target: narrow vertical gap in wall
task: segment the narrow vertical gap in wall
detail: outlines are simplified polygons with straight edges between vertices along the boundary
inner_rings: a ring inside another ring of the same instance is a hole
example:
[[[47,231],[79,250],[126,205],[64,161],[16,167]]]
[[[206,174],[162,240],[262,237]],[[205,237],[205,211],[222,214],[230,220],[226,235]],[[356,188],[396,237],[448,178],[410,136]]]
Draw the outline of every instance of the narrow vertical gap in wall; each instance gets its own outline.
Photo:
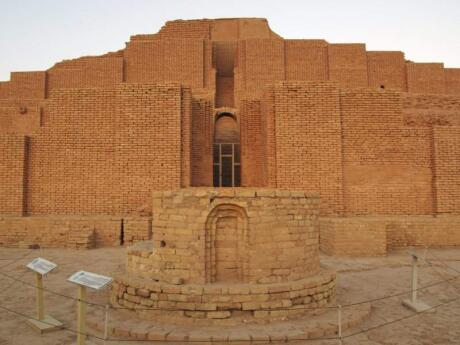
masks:
[[[26,216],[28,213],[28,190],[29,168],[29,137],[25,136],[24,139],[24,151],[23,156],[24,154],[23,163],[23,172],[22,197],[22,216]]]
[[[438,202],[437,179],[437,172],[436,159],[435,140],[434,127],[432,124],[430,127],[430,145],[431,155],[430,153],[431,161],[431,172],[432,206],[432,216],[436,216],[438,212]]]
[[[339,111],[340,125],[341,139],[340,137],[341,143],[341,180],[342,178],[341,185],[342,196],[341,199],[342,206],[341,209],[341,216],[345,216],[347,209],[346,201],[347,201],[346,197],[345,174],[345,168],[344,164],[345,160],[344,143],[344,130],[343,115],[343,111],[342,96],[339,89],[339,96],[338,100],[339,104]]]
[[[120,227],[120,237],[119,235],[120,242],[120,246],[123,246],[124,244],[124,220],[122,217]]]
[[[234,78],[235,56],[237,50],[237,46],[236,42],[222,41],[218,42],[213,42],[212,50],[213,52],[213,65],[216,70],[216,87],[215,106],[216,108],[223,107],[234,107]]]
[[[329,43],[327,43],[327,44],[325,48],[326,55],[325,53],[326,59],[326,74],[327,78],[326,80],[330,81],[330,66],[329,49]]]
[[[122,82],[126,82],[126,60],[127,59],[123,58],[122,63]]]
[[[283,63],[284,81],[287,81],[287,59],[286,46],[286,42],[284,39],[282,43],[283,45]]]
[[[47,99],[48,97],[48,83],[49,85],[48,78],[49,80],[48,76],[48,73],[49,72],[45,71],[44,92],[44,98]]]

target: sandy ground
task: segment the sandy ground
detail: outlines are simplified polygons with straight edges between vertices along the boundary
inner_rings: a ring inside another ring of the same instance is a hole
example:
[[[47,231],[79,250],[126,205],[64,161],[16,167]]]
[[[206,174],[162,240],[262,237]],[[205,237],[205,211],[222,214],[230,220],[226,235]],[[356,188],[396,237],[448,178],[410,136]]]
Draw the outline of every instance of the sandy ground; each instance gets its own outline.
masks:
[[[460,275],[460,248],[456,249],[428,249],[425,257],[435,265],[421,265],[419,272],[419,282],[421,286],[439,282],[443,282],[419,292],[419,298],[432,306],[442,304],[431,312],[415,315],[401,305],[401,300],[409,295],[382,299],[378,298],[406,291],[410,288],[411,276],[411,259],[406,250],[392,253],[386,257],[376,258],[342,258],[322,256],[322,265],[338,271],[338,302],[342,305],[373,299],[371,316],[361,325],[346,332],[344,336],[363,331],[365,332],[345,338],[343,344],[389,345],[394,344],[460,344],[460,278],[447,283],[441,281]],[[109,275],[121,269],[124,261],[124,248],[107,248],[84,251],[53,249],[39,249],[33,250],[0,248],[0,271],[30,283],[34,283],[34,275],[23,266],[38,255],[60,264],[59,268],[44,279],[45,288],[76,298],[77,289],[74,284],[67,282],[67,278],[76,271],[82,269],[102,274]],[[31,287],[3,276],[0,280],[0,345],[75,345],[76,335],[70,331],[62,330],[40,336],[27,325],[25,317],[5,310],[5,308],[26,315],[35,316],[35,290]],[[76,330],[76,303],[74,299],[46,292],[45,297],[46,312],[64,323],[67,328]],[[89,291],[88,300],[102,304],[108,302],[108,290],[97,292]],[[303,342],[307,344],[339,344],[338,340]],[[134,342],[111,341],[106,344],[142,344]],[[93,344],[102,344],[105,342],[92,338]],[[90,305],[88,309],[101,307]]]

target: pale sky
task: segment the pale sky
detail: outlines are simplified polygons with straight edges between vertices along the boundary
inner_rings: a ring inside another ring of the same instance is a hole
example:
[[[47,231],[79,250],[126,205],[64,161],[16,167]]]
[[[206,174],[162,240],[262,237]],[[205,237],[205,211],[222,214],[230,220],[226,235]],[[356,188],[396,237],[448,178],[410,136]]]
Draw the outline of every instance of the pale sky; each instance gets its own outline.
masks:
[[[399,50],[405,52],[406,59],[418,62],[444,62],[446,67],[460,67],[460,0],[304,0],[254,0],[235,1],[207,0],[63,0],[0,0],[0,80],[9,80],[10,71],[24,71],[45,70],[62,60],[88,55],[98,55],[123,48],[131,35],[143,33],[156,33],[167,20],[233,17],[266,17],[273,31],[285,38],[325,39],[331,43],[365,43],[368,50]]]

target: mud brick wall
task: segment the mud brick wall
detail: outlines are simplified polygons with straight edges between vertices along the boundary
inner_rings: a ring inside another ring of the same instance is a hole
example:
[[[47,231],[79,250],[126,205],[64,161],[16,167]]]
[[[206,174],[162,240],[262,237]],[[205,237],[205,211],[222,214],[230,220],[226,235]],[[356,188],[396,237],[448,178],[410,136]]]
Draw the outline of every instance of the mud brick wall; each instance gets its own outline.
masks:
[[[154,85],[139,85],[123,84],[115,89],[60,89],[53,92],[43,111],[43,129],[30,140],[27,204],[29,215],[50,214],[80,214],[84,215],[134,213],[149,204],[150,190],[176,188],[190,179],[189,167],[190,163],[190,134],[190,110],[190,92],[176,84]]]
[[[460,97],[456,95],[420,94],[402,93],[403,105],[403,120],[405,125],[413,127],[420,126],[420,127],[441,126],[460,126]]]
[[[205,58],[205,44],[203,40],[195,40],[166,39],[162,40],[137,40],[129,42],[124,52],[125,66],[125,81],[131,83],[146,83],[170,81],[180,82],[195,89],[201,89],[205,87],[204,62],[211,64],[211,57]]]
[[[407,90],[406,71],[404,53],[400,52],[389,52],[369,51],[367,54],[368,70],[369,86],[372,87],[390,89],[395,89],[403,91]]]
[[[368,85],[367,63],[367,56],[364,44],[331,44],[328,46],[329,70],[329,79],[333,81],[337,81],[339,85],[346,88],[365,87]]]
[[[344,194],[345,214],[432,214],[433,210],[434,197],[432,189],[432,143],[431,130],[427,128],[407,128],[402,126],[402,119],[401,98],[398,92],[388,91],[380,92],[376,90],[363,89],[359,90],[342,91],[341,96],[342,126],[343,136]]]
[[[55,89],[66,88],[110,87],[114,87],[118,83],[123,82],[123,57],[87,57],[58,63],[47,71],[47,91],[50,92]]]
[[[241,174],[242,186],[248,186],[255,187],[260,186],[265,186],[266,182],[266,178],[264,168],[264,160],[265,160],[262,123],[261,105],[259,100],[245,100],[241,102],[240,112],[241,140],[241,160],[243,168]]]
[[[138,242],[143,242],[152,239],[152,217],[125,217],[122,219],[123,225],[123,243],[129,245]]]
[[[388,251],[409,246],[435,247],[440,246],[460,246],[460,235],[458,231],[460,224],[460,217],[455,215],[433,216],[422,215],[420,216],[376,216],[333,218],[320,218],[320,249],[330,255],[359,256],[374,256],[385,255]]]
[[[192,186],[211,186],[213,182],[213,172],[212,167],[213,161],[212,152],[214,116],[211,97],[207,96],[193,98],[192,103],[192,112],[191,165],[192,172],[191,183]]]
[[[267,186],[276,186],[276,145],[275,140],[276,136],[275,129],[275,110],[274,106],[275,102],[275,88],[268,88],[264,93],[261,105],[261,130],[263,142],[263,147],[262,151],[266,158],[263,167],[261,171],[265,177]]]
[[[210,19],[194,20],[176,20],[167,22],[156,35],[149,35],[153,38],[160,39],[176,38],[180,37],[186,39],[210,39],[214,41],[232,41],[240,39],[257,38],[278,38],[279,36],[270,30],[267,20],[262,18],[224,18],[211,20]]]
[[[27,138],[23,136],[8,135],[2,134],[0,138],[0,215],[10,215],[21,216],[24,212],[24,192],[26,187],[25,183],[26,165]]]
[[[377,218],[369,217],[350,217],[342,218],[320,218],[320,249],[325,253],[330,255],[361,256],[376,256],[385,255],[387,251],[387,244],[386,223]]]
[[[181,37],[185,39],[210,39],[210,25],[211,25],[209,20],[203,19],[205,20],[199,20],[183,21],[185,20],[168,21],[160,30],[157,34],[153,36],[158,39],[167,39]]]
[[[406,63],[408,92],[415,93],[425,93],[440,94],[445,93],[445,86],[444,69],[442,63]]]
[[[120,175],[119,195],[122,196],[120,211],[124,214],[135,211],[140,207],[145,209],[149,208],[151,191],[156,190],[174,189],[189,186],[190,172],[181,170],[190,167],[190,142],[185,142],[185,137],[190,138],[190,108],[190,98],[189,91],[174,83],[157,84],[122,84],[119,88],[119,103],[122,110],[118,124],[117,139],[117,157]],[[183,177],[189,178],[187,182]]]
[[[446,93],[459,95],[460,93],[460,68],[446,68],[445,70],[444,68],[445,82],[445,89]]]
[[[151,218],[147,217],[130,217],[122,219],[118,217],[100,216],[87,217],[79,216],[47,216],[22,217],[0,216],[0,245],[4,246],[19,247],[31,247],[36,246],[54,248],[64,248],[85,249],[97,247],[112,246],[117,246],[123,243],[130,244],[151,239]]]
[[[215,105],[233,105],[241,124],[242,155],[242,182],[244,186],[282,186],[322,192],[322,214],[343,213],[351,215],[392,214],[432,214],[438,212],[458,212],[458,203],[447,195],[455,195],[456,174],[454,165],[457,153],[455,134],[460,122],[460,69],[444,68],[442,63],[416,63],[405,61],[403,52],[366,52],[364,44],[330,44],[323,40],[284,40],[271,31],[265,19],[234,19],[181,21],[168,22],[159,34],[133,36],[125,49],[96,57],[85,57],[61,62],[43,72],[12,72],[10,82],[0,82],[0,133],[30,136],[29,168],[25,178],[24,209],[32,215],[51,214],[136,214],[150,208],[150,190],[212,184],[212,162],[213,118]],[[342,91],[338,102],[335,93],[303,89],[299,86],[298,91],[269,86],[281,81],[300,82],[336,80]],[[322,106],[340,107],[340,112],[331,117],[328,109],[324,116]],[[13,144],[2,153],[5,157],[15,150]],[[2,198],[16,201],[16,188],[11,195]],[[154,82],[163,82],[161,87],[152,86]],[[396,95],[393,90],[410,92]],[[340,136],[336,127],[341,122]],[[173,80],[178,84],[163,84]],[[3,165],[13,164],[9,159]]]
[[[31,99],[44,99],[46,94],[46,72],[12,72],[10,78],[10,82],[0,82],[0,99],[30,100]]]
[[[323,40],[285,40],[285,50],[286,80],[318,80],[316,81],[328,80],[328,55],[327,42]]]
[[[388,250],[410,246],[435,246],[456,246],[460,245],[460,234],[458,230],[460,226],[460,217],[452,215],[434,217],[428,216],[415,216],[396,218],[398,217],[389,217],[379,220],[385,224],[387,235],[387,246]]]
[[[0,133],[24,135],[28,135],[34,133],[40,128],[41,122],[41,113],[40,100],[18,100],[0,99]]]
[[[271,82],[285,80],[285,65],[284,42],[281,40],[276,40],[248,39],[250,40],[240,41],[238,47],[238,60],[237,64],[240,77],[235,79],[235,89],[241,98],[244,93],[247,97],[256,96],[260,97],[265,86]]]
[[[129,272],[164,281],[179,279],[187,283],[232,282],[253,282],[266,283],[300,279],[316,274],[319,269],[317,221],[319,198],[300,192],[260,189],[213,189],[194,188],[175,191],[153,192],[153,252],[149,258],[149,264],[138,266],[135,261],[128,260],[128,267]],[[230,268],[226,266],[226,261],[235,261]],[[268,253],[261,258],[260,252]],[[238,264],[237,272],[233,265]]]
[[[325,82],[286,82],[273,85],[273,98],[266,101],[272,109],[266,116],[273,116],[273,119],[267,119],[268,123],[272,122],[273,127],[267,125],[267,130],[274,130],[273,141],[268,142],[267,152],[275,152],[274,166],[269,166],[269,170],[274,168],[275,180],[269,179],[269,185],[273,187],[316,191],[321,194],[321,213],[339,213],[343,210],[342,195],[342,151],[339,91],[335,83]]]
[[[437,194],[437,212],[441,214],[460,214],[460,131],[460,127],[446,127],[434,126],[434,146],[435,168],[436,181],[435,186]]]
[[[52,92],[43,112],[43,128],[38,134],[30,137],[27,204],[28,214],[33,215],[58,214],[111,214],[116,203],[119,185],[116,173],[116,162],[114,149],[117,121],[117,99],[115,90],[105,89],[61,89]]]

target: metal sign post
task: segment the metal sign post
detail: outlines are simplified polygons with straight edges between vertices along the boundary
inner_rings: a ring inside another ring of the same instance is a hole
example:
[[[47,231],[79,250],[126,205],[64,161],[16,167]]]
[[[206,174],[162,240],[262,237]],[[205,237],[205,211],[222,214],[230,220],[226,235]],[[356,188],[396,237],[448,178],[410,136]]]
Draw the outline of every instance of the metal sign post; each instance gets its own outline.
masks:
[[[49,261],[42,258],[36,258],[25,266],[35,272],[36,279],[36,315],[37,315],[36,319],[30,319],[26,322],[35,330],[41,334],[47,332],[53,331],[62,328],[63,324],[59,321],[48,315],[45,315],[44,308],[43,285],[43,276],[50,272],[58,266],[54,263]]]
[[[431,308],[428,305],[421,301],[417,299],[418,281],[418,270],[419,258],[418,254],[414,252],[409,253],[412,257],[412,289],[411,299],[405,299],[401,302],[404,306],[416,312],[421,312]]]
[[[112,278],[85,271],[78,271],[70,277],[67,280],[78,285],[78,292],[77,315],[77,345],[85,345],[87,336],[86,331],[86,288],[88,287],[96,290],[100,290],[111,282]]]

